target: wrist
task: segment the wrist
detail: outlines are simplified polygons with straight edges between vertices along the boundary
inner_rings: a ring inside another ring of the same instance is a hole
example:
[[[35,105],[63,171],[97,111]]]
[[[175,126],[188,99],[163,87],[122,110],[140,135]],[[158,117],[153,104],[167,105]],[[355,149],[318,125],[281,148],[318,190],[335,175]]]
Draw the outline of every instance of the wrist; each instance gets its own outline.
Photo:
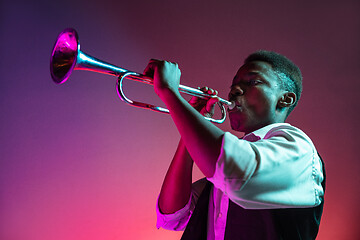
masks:
[[[168,86],[166,87],[164,87],[155,89],[156,94],[157,94],[164,103],[167,104],[167,102],[171,99],[176,98],[180,98],[181,96],[179,91],[177,87],[177,89],[172,88]]]

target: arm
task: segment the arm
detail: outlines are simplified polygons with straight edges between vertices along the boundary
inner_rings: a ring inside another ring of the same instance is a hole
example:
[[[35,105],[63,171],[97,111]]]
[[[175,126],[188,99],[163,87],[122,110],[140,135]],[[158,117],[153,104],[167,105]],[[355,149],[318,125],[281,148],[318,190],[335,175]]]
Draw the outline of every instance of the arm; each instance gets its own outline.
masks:
[[[165,177],[159,197],[158,202],[159,211],[164,214],[172,214],[183,208],[189,201],[192,188],[192,177],[193,161],[186,148],[182,139],[181,139],[175,154]],[[214,112],[214,102],[194,97],[189,102],[189,104],[202,114],[211,117]],[[196,200],[206,182],[202,181],[198,181],[196,185],[198,189],[194,189],[195,196],[193,196]],[[217,92],[207,87],[204,87],[200,89],[200,90],[216,96]]]
[[[182,140],[180,140],[177,150],[171,163],[164,180],[159,197],[158,203],[160,209],[162,213],[166,214],[170,214],[175,212],[179,210],[184,207],[189,200],[191,192],[192,176],[193,162],[190,156],[187,151],[185,146]]]
[[[146,75],[153,76],[154,80],[154,87],[155,91],[168,108],[175,124],[180,134],[189,153],[199,168],[206,177],[211,177],[214,173],[217,160],[219,155],[222,142],[223,131],[209,122],[184,99],[183,99],[178,90],[181,72],[176,64],[163,61],[151,60],[144,72]]]

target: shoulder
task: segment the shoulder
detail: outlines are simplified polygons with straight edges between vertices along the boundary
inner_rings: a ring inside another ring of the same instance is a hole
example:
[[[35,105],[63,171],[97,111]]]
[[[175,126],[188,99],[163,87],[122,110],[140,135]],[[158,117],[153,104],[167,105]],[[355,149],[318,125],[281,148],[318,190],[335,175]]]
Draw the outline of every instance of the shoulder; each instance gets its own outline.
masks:
[[[269,157],[277,159],[281,156],[282,160],[289,160],[290,162],[302,160],[303,161],[309,161],[314,160],[317,156],[317,151],[310,137],[306,134],[300,129],[296,127],[286,123],[280,124],[274,124],[267,126],[266,130],[258,141],[251,143],[252,148],[257,152],[258,157],[267,158]]]
[[[263,138],[263,139],[282,138],[282,139],[287,141],[301,143],[307,145],[312,148],[316,148],[315,147],[312,141],[308,135],[300,129],[296,127],[286,123],[282,124],[276,124],[272,127],[269,128],[269,129]]]

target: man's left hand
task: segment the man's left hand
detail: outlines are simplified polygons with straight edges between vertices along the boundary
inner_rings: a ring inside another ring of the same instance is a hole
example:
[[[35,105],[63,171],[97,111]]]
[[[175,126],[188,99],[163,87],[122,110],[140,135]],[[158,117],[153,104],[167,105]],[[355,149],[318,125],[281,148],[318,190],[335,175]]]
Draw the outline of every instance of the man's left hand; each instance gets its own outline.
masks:
[[[151,59],[148,64],[144,71],[144,75],[148,76],[153,78],[154,89],[157,95],[161,98],[167,90],[177,94],[179,93],[179,88],[181,72],[179,68],[177,63],[166,61],[161,60]]]

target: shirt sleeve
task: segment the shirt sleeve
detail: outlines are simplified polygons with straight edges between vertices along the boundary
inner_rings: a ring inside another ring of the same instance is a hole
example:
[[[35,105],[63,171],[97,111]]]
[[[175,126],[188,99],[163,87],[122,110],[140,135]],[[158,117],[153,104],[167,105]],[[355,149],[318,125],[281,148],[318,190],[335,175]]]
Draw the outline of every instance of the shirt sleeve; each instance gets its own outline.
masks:
[[[208,179],[218,188],[224,192],[232,201],[245,208],[252,209],[289,208],[313,207],[320,204],[324,193],[321,184],[323,177],[321,162],[314,146],[309,138],[300,130],[291,126],[282,126],[270,130],[263,139],[253,142],[240,139],[229,133],[224,134],[221,152],[217,162],[214,176]]]
[[[156,207],[157,221],[156,225],[159,230],[160,227],[168,230],[179,231],[184,230],[195,208],[196,203],[206,183],[206,179],[204,178],[197,181],[192,184],[192,188],[191,195],[187,204],[181,209],[171,214],[163,214],[160,209],[158,203],[158,198],[157,201]]]

